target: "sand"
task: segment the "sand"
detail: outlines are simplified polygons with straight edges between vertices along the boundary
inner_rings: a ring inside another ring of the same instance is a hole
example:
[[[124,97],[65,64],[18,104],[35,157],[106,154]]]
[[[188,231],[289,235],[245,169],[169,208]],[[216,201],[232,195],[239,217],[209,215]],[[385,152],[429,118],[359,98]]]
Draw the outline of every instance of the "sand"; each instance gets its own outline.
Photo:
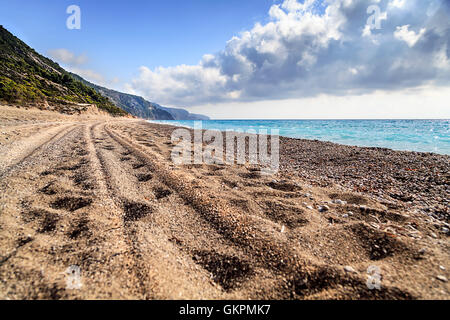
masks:
[[[67,116],[33,109],[29,110],[0,106],[0,299],[449,299],[450,254],[448,226],[449,157],[436,155],[344,146],[316,141],[281,139],[281,171],[275,176],[260,175],[257,167],[246,165],[174,165],[170,159],[172,127],[153,124],[137,119],[112,118],[100,115]],[[74,277],[66,271],[73,265],[80,269],[81,275],[75,289],[67,282]],[[379,289],[369,289],[373,283],[380,283]]]

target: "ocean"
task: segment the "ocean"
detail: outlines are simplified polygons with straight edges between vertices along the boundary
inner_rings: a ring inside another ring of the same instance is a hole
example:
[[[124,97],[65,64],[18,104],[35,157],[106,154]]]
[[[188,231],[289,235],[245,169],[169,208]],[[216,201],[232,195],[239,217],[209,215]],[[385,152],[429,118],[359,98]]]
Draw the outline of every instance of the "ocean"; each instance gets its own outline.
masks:
[[[305,139],[328,141],[346,145],[365,147],[379,147],[405,151],[430,152],[441,154],[450,155],[450,120],[208,120],[201,121],[203,129],[211,129],[224,131],[229,130],[239,130],[246,131],[253,128],[257,133],[261,129],[267,129],[270,134],[270,129],[278,129],[280,136]],[[161,120],[151,120],[150,122],[193,128],[195,121],[185,120],[171,121]]]

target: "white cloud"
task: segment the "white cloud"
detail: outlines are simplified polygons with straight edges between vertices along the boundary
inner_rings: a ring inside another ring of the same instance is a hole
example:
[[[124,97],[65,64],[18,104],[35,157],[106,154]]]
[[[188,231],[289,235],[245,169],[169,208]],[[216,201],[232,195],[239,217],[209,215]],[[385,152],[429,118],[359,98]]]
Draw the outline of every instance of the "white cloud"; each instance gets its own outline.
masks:
[[[189,108],[190,112],[206,114],[215,119],[339,119],[450,119],[450,109],[447,104],[450,99],[450,88],[444,88],[423,87],[418,89],[407,89],[395,92],[379,91],[362,95],[335,96],[329,95],[320,95],[316,97],[297,99],[271,100],[265,100],[253,102],[231,102],[215,104],[207,104]]]
[[[126,84],[125,83],[123,92],[134,95],[137,95],[137,93],[132,87],[130,84]]]
[[[226,84],[226,77],[220,73],[219,69],[215,68],[205,67],[201,65],[193,66],[182,65],[174,67],[166,68],[160,67],[154,70],[151,70],[143,65],[140,69],[140,74],[139,78],[134,80],[131,87],[134,91],[143,92],[157,92],[161,95],[169,95],[176,99],[183,101],[192,100],[197,98],[199,91],[206,100],[210,98],[215,99],[219,93],[218,90]],[[223,94],[226,94],[225,89],[223,89]]]
[[[139,76],[129,83],[129,88],[149,99],[159,103],[180,106],[237,101],[244,102],[307,98],[325,94],[331,96],[360,95],[380,91],[396,91],[432,84],[436,86],[448,86],[450,82],[449,70],[441,67],[450,64],[449,3],[439,0],[377,0],[307,0],[303,2],[292,0],[286,0],[281,4],[273,5],[268,12],[269,21],[265,24],[256,23],[254,27],[231,38],[220,53],[205,55],[197,65],[153,68],[141,67]],[[375,3],[381,8],[381,30],[372,30],[366,24],[368,18],[367,7]],[[440,18],[427,14],[431,7],[435,8],[438,1]]]
[[[398,39],[403,41],[407,43],[409,47],[413,47],[425,33],[427,28],[423,28],[417,33],[411,30],[409,30],[410,25],[404,25],[396,28],[398,29],[394,32],[394,36]]]
[[[50,57],[55,60],[59,63],[63,64],[66,70],[73,73],[78,75],[87,80],[98,85],[107,87],[116,85],[121,81],[116,77],[109,80],[100,73],[96,71],[91,69],[87,65],[89,60],[86,54],[78,55],[67,49],[61,48],[59,49],[54,49],[47,51]]]
[[[406,2],[406,0],[393,0],[389,3],[389,7],[390,6],[397,8],[403,8],[405,6]]]
[[[62,48],[58,49],[53,49],[48,51],[48,52],[51,57],[59,62],[72,66],[77,66],[86,64],[88,62],[88,58],[85,54],[77,55],[74,53],[66,49]]]
[[[370,25],[366,24],[362,32],[362,36],[364,37],[368,37],[372,36],[372,34],[371,30],[372,30]]]
[[[94,83],[103,85],[107,83],[105,79],[101,74],[89,69],[84,69],[76,68],[70,67],[72,68],[68,68],[70,72],[74,73],[89,81]]]
[[[359,73],[358,69],[354,68],[350,68],[349,71],[351,74],[356,75]]]

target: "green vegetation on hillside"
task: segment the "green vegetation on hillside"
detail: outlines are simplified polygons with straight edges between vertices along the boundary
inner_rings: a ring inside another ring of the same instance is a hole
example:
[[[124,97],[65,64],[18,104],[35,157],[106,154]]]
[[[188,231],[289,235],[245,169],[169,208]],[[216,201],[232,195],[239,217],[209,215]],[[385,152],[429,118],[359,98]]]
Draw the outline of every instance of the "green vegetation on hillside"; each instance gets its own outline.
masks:
[[[92,88],[75,79],[66,71],[53,61],[40,55],[34,50],[0,26],[0,99],[10,103],[22,104],[33,103],[37,103],[46,101],[50,103],[59,104],[79,103],[82,104],[95,104],[100,109],[114,115],[126,115],[126,112],[113,104],[108,98],[102,96]]]

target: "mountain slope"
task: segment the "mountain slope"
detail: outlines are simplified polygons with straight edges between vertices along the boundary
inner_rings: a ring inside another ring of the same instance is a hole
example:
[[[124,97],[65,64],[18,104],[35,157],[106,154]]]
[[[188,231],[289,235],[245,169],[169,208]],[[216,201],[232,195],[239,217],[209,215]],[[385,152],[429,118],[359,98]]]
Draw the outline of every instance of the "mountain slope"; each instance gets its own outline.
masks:
[[[203,120],[210,119],[206,116],[193,114],[183,109],[167,108],[148,101],[141,97],[105,88],[89,82],[77,75],[66,71],[56,63],[38,53],[5,29],[0,25],[0,101],[22,105],[28,105],[33,104],[41,106],[50,104],[56,111],[71,113],[84,109],[89,105],[95,105],[100,109],[114,115],[124,115],[128,113],[141,118],[163,120]]]
[[[163,107],[156,103],[150,102],[139,96],[123,93],[100,86],[87,81],[76,74],[71,74],[74,78],[95,89],[97,92],[113,101],[114,104],[133,115],[143,118],[161,120],[209,120],[209,117],[202,115],[188,113],[188,111],[183,109]]]
[[[97,92],[92,88],[72,78],[70,74],[53,61],[39,54],[0,25],[0,101],[22,105],[27,105],[31,104],[42,105],[50,104],[57,106],[56,110],[66,110],[71,107],[84,107],[87,105],[95,105],[100,109],[114,115],[128,115],[125,111],[115,105],[108,99]]]
[[[75,74],[71,73],[72,77],[97,91],[101,95],[108,98],[117,106],[131,114],[138,117],[147,119],[168,120],[174,120],[175,118],[168,112],[157,107],[157,105],[147,101],[143,98],[138,96],[123,93],[103,87],[99,86],[88,81]]]
[[[168,112],[173,116],[174,120],[209,120],[210,118],[204,115],[196,114],[189,113],[188,111],[183,109],[173,108],[163,107],[158,105],[159,108]]]

